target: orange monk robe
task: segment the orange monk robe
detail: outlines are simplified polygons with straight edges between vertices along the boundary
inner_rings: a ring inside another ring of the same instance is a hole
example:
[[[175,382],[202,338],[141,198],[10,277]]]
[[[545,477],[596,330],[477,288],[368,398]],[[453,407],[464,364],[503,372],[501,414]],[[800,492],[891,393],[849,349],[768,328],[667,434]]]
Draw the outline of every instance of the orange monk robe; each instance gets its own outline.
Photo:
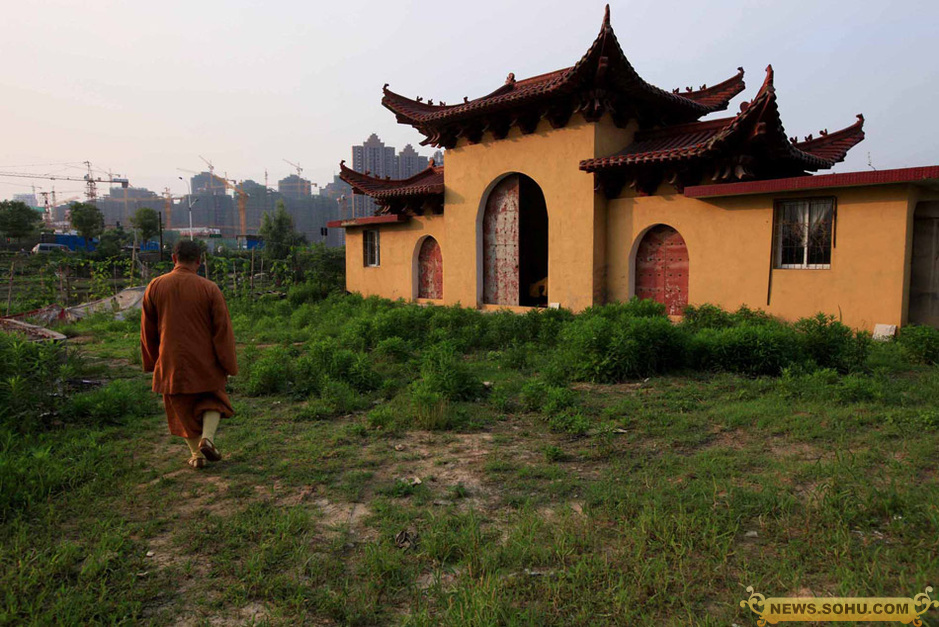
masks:
[[[227,395],[224,390],[228,376],[238,374],[234,337],[227,305],[218,286],[187,267],[177,265],[173,271],[150,282],[143,296],[141,322],[141,347],[144,372],[153,372],[152,391],[164,394],[164,403],[171,433],[187,438],[200,437],[203,412],[217,410],[224,418],[234,413]]]

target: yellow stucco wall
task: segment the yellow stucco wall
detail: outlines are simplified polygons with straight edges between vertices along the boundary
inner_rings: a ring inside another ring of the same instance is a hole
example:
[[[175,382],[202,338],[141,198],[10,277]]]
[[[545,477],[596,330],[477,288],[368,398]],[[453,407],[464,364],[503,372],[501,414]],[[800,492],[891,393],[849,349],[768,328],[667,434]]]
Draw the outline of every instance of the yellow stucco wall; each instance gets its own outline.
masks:
[[[444,299],[448,297],[448,269],[452,262],[448,254],[447,239],[443,215],[414,216],[410,221],[400,224],[382,224],[371,227],[355,227],[346,229],[346,284],[348,290],[366,295],[376,295],[392,299],[402,298],[408,300],[416,299],[416,259],[420,245],[426,236],[434,236],[442,250],[444,278]],[[380,267],[365,267],[363,261],[363,228],[376,228],[380,234]]]
[[[548,300],[567,308],[581,310],[603,299],[606,233],[605,197],[593,192],[593,177],[579,170],[580,160],[609,152],[628,143],[633,128],[618,129],[607,118],[598,123],[588,123],[576,114],[565,128],[555,129],[543,120],[533,134],[524,135],[514,127],[504,140],[495,140],[487,133],[479,144],[471,145],[464,141],[446,153],[444,216],[415,219],[403,225],[381,225],[381,268],[363,268],[361,228],[347,229],[347,289],[369,295],[374,294],[390,298],[411,298],[413,290],[413,257],[419,237],[425,233],[432,234],[440,242],[444,263],[444,303],[474,307],[482,305],[481,217],[489,191],[506,175],[517,172],[528,176],[540,186],[545,196],[549,224]]]
[[[821,312],[833,314],[852,327],[872,330],[875,323],[900,324],[905,321],[910,207],[910,188],[899,186],[846,188],[806,193],[749,196],[703,200],[687,198],[662,185],[656,196],[619,198],[609,203],[608,258],[608,293],[611,300],[625,300],[635,293],[632,265],[637,245],[645,231],[657,224],[666,224],[678,230],[686,241],[689,257],[689,304],[711,303],[732,310],[744,304],[790,320]],[[773,208],[775,199],[830,196],[837,197],[836,241],[829,270],[773,269],[769,305],[767,300],[770,278]]]
[[[549,222],[548,301],[576,311],[601,302],[626,300],[634,294],[633,261],[640,237],[655,224],[667,224],[677,229],[685,239],[689,254],[689,303],[712,303],[732,310],[744,304],[790,320],[820,312],[834,314],[853,327],[871,330],[876,323],[903,324],[906,318],[912,215],[918,193],[905,185],[822,190],[811,193],[787,193],[708,199],[689,199],[664,183],[655,196],[639,197],[630,193],[611,201],[593,190],[594,178],[578,169],[581,159],[614,153],[630,142],[634,128],[617,129],[607,118],[594,125],[576,115],[564,129],[554,129],[544,120],[533,134],[523,135],[514,127],[505,139],[496,141],[488,134],[475,146],[463,142],[446,153],[445,203],[443,215],[416,217],[404,224],[380,224],[381,267],[363,267],[362,227],[347,228],[347,289],[369,295],[409,299],[416,297],[416,257],[422,237],[432,234],[441,246],[444,271],[444,303],[482,307],[481,219],[488,193],[507,174],[518,172],[531,177],[544,192]],[[776,199],[829,196],[837,197],[836,240],[830,270],[771,269],[773,204]]]

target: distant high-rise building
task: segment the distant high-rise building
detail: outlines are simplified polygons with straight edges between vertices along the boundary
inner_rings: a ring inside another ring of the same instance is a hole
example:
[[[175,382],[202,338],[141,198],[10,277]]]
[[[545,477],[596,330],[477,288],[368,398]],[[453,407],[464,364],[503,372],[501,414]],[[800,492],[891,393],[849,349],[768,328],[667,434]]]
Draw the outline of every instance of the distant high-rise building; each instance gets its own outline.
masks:
[[[426,156],[419,155],[409,143],[398,154],[396,158],[397,166],[397,174],[396,178],[403,179],[410,177],[427,168],[428,160]]]
[[[444,152],[440,150],[436,150],[432,158],[435,166],[440,167],[444,165]]]
[[[32,193],[21,193],[19,194],[14,194],[12,200],[15,201],[22,202],[27,205],[34,208],[39,208],[36,195]]]
[[[164,208],[164,201],[163,197],[148,189],[140,187],[130,187],[126,188],[114,187],[109,190],[108,194],[101,196],[97,199],[96,205],[103,214],[106,226],[110,227],[119,225],[127,227],[130,217],[134,215],[138,209],[145,207],[161,212]]]
[[[278,181],[278,191],[285,197],[297,199],[306,198],[310,197],[312,193],[312,182],[295,174],[291,175]]]
[[[225,195],[227,189],[224,180],[216,175],[205,171],[191,177],[191,190],[193,194],[218,194]]]
[[[428,158],[418,154],[409,143],[398,155],[394,147],[386,146],[373,132],[363,144],[352,147],[352,169],[359,172],[367,173],[373,176],[383,178],[401,179],[410,177],[426,168],[428,164]],[[366,216],[374,214],[376,206],[371,198],[361,195],[352,195],[352,209],[355,216]]]
[[[352,168],[358,172],[369,172],[372,176],[397,178],[397,171],[394,147],[387,147],[373,132],[363,144],[352,147]],[[355,195],[352,199],[353,212],[357,216],[374,214],[376,205],[371,198],[361,195]]]

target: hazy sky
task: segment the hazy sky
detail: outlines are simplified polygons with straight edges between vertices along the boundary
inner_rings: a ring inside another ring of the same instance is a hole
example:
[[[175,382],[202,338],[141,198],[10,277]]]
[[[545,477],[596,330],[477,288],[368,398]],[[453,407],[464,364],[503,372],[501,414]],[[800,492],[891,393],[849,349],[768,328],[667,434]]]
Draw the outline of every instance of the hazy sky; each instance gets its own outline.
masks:
[[[605,2],[591,0],[366,2],[166,0],[159,2],[6,0],[0,15],[0,91],[0,170],[83,174],[63,166],[30,165],[91,161],[96,167],[126,176],[133,185],[184,192],[178,169],[202,170],[201,154],[231,178],[262,180],[267,167],[271,184],[294,171],[283,159],[299,162],[313,182],[328,183],[351,148],[373,132],[399,149],[409,142],[428,156],[434,149],[416,146],[422,137],[380,106],[382,84],[406,95],[455,102],[485,94],[501,85],[509,71],[521,78],[569,66],[582,56],[599,31]],[[939,126],[934,112],[939,102],[939,2],[922,0],[778,1],[712,0],[708,2],[630,0],[611,3],[612,25],[627,56],[644,79],[664,89],[717,83],[745,67],[748,89],[731,103],[729,113],[755,94],[768,63],[773,63],[781,112],[788,134],[801,136],[851,125],[857,112],[866,115],[866,138],[835,171],[867,169],[868,154],[877,169],[939,164]],[[0,177],[0,198],[29,190],[30,181]],[[82,183],[57,182],[58,197],[81,194]],[[48,191],[54,183],[35,180],[36,185]]]

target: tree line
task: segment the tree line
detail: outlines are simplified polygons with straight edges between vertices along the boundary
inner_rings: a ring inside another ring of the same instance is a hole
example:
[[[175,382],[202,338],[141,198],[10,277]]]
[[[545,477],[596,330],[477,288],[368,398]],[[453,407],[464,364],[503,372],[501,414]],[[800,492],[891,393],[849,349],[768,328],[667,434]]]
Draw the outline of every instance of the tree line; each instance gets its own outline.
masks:
[[[98,253],[105,256],[119,256],[122,245],[134,237],[119,227],[106,230],[103,212],[92,203],[75,203],[70,206],[69,221],[72,228],[88,242],[98,238]],[[258,234],[265,243],[265,256],[274,259],[286,259],[292,248],[306,243],[305,236],[296,230],[293,217],[287,212],[283,200],[278,200],[274,214],[264,212]],[[0,201],[0,235],[10,240],[18,242],[38,234],[43,224],[42,213],[20,201]],[[141,206],[130,219],[130,224],[142,242],[149,241],[160,233],[160,217],[154,209]]]

